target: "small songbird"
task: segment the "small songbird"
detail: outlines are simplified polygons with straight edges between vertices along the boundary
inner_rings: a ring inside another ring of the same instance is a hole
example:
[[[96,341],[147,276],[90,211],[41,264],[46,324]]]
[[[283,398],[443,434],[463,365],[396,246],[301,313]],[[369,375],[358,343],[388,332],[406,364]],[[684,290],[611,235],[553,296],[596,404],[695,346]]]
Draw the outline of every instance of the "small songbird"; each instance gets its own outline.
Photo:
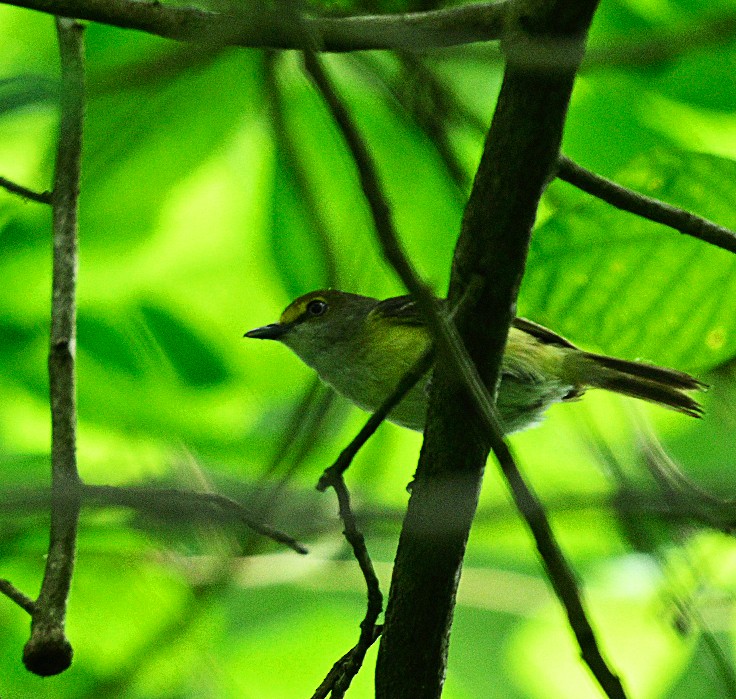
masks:
[[[395,388],[401,379],[430,347],[431,338],[419,310],[409,295],[381,300],[336,290],[319,290],[300,296],[285,309],[278,322],[248,331],[244,337],[278,340],[290,348],[330,386],[365,411],[375,411]],[[687,392],[706,389],[704,384],[686,373],[641,362],[628,361],[582,351],[569,341],[544,327],[526,319],[516,317],[511,326],[502,363],[497,408],[505,433],[520,431],[537,423],[551,404],[578,399],[589,388],[600,388],[656,403],[694,417],[702,416],[702,408]],[[389,415],[389,420],[415,430],[423,430],[427,411],[429,377],[424,376]]]

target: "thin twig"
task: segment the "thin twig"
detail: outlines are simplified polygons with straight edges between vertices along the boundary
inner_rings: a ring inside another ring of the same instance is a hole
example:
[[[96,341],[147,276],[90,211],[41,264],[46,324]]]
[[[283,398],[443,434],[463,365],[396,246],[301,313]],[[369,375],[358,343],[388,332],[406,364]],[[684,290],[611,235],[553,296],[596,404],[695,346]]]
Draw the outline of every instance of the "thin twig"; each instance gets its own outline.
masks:
[[[376,622],[382,610],[383,598],[375,571],[362,534],[358,528],[350,503],[349,492],[344,480],[344,474],[359,450],[374,433],[391,411],[429,370],[434,358],[433,350],[428,350],[402,378],[392,392],[371,416],[356,436],[341,453],[333,465],[325,470],[317,486],[318,490],[323,491],[330,487],[334,489],[338,499],[340,517],[344,524],[344,536],[351,545],[366,582],[368,603],[365,617],[361,624],[361,632],[358,643],[335,664],[311,699],[322,699],[332,692],[332,699],[342,699],[353,678],[361,668],[366,652],[381,634]]]
[[[356,645],[335,662],[333,666],[310,699],[324,699],[332,693],[332,699],[338,699],[338,695],[335,692],[335,688],[339,681],[345,672],[345,668],[353,663],[354,655],[359,652],[359,644]],[[373,638],[369,646],[379,639],[383,629],[382,625],[375,625],[374,630]]]
[[[157,2],[142,2],[135,0],[3,0],[7,4],[53,14],[60,14],[119,27],[139,30],[174,40],[211,45],[230,45],[263,48],[289,49],[302,48],[300,38],[291,32],[291,19],[267,7],[265,3],[254,3],[240,9],[237,15]],[[499,39],[510,4],[507,0],[484,2],[423,12],[343,17],[304,17],[307,28],[323,37],[321,50],[333,52],[379,49],[423,50]]]
[[[376,622],[383,609],[383,596],[380,589],[380,583],[376,574],[362,533],[358,528],[356,519],[351,507],[349,493],[341,471],[330,471],[328,485],[334,489],[337,496],[340,516],[344,524],[343,534],[351,546],[366,583],[367,593],[367,607],[365,616],[360,625],[361,630],[358,642],[354,648],[336,663],[328,677],[332,675],[335,668],[339,666],[339,672],[336,672],[329,688],[333,699],[342,699],[353,679],[361,667],[366,653],[378,636]],[[328,694],[320,694],[318,689],[313,699]],[[325,681],[320,687],[324,687]]]
[[[161,515],[180,515],[183,510],[199,517],[207,517],[206,510],[218,512],[228,519],[242,523],[256,532],[288,547],[301,554],[307,554],[307,549],[292,537],[276,529],[255,520],[250,512],[238,502],[224,495],[216,493],[196,492],[171,488],[159,488],[124,486],[93,485],[85,484],[83,488],[83,497],[94,504],[122,506]]]
[[[467,384],[475,399],[486,404],[485,412],[494,410],[493,403],[459,338],[453,324],[440,310],[434,294],[417,273],[401,243],[393,222],[392,213],[385,196],[372,157],[347,110],[340,100],[326,74],[316,53],[308,49],[304,54],[306,68],[323,97],[344,137],[356,165],[361,185],[373,219],[376,233],[384,256],[414,298],[438,346],[453,363],[458,374]]]
[[[344,474],[359,450],[374,433],[391,411],[430,369],[434,356],[433,350],[428,350],[402,378],[392,392],[371,416],[356,436],[341,453],[333,465],[325,470],[316,488],[322,492],[330,486],[334,489],[338,499],[340,517],[344,524],[344,535],[352,548],[366,582],[368,603],[365,617],[361,624],[361,631],[358,643],[335,664],[311,699],[324,699],[331,691],[333,699],[342,699],[353,678],[361,668],[366,652],[381,634],[376,622],[382,610],[383,598],[375,571],[362,534],[358,528],[350,503],[349,492],[344,480]]]
[[[581,166],[564,156],[560,156],[557,175],[561,179],[617,208],[651,220],[731,252],[736,252],[736,232],[685,210],[626,188]]]
[[[371,416],[360,431],[343,450],[333,465],[325,470],[317,486],[318,491],[323,491],[332,484],[335,477],[342,476],[352,462],[357,453],[401,400],[430,369],[433,359],[433,353],[430,349],[420,359],[402,378],[394,390]]]
[[[74,20],[58,17],[56,22],[61,58],[61,114],[53,193],[53,286],[49,370],[52,422],[52,495],[50,545],[42,584],[32,617],[31,636],[24,649],[23,660],[28,670],[42,676],[58,674],[70,666],[73,652],[65,633],[66,606],[73,573],[80,504],[80,482],[76,461],[76,386],[75,363],[76,325],[77,224],[84,107],[84,66],[83,27]]]
[[[393,222],[392,213],[385,196],[372,157],[347,110],[340,100],[321,65],[319,57],[312,51],[304,51],[305,67],[322,95],[343,135],[357,167],[359,179],[373,219],[376,233],[384,256],[414,298],[438,346],[453,364],[458,375],[465,381],[475,400],[485,404],[484,413],[494,412],[494,405],[463,345],[453,324],[440,310],[436,297],[417,273],[401,243]]]
[[[34,600],[15,587],[11,582],[5,579],[0,579],[0,592],[6,596],[31,615],[34,614],[36,607]]]
[[[13,182],[4,177],[0,177],[0,186],[10,192],[17,195],[26,200],[29,200],[45,204],[51,204],[52,192],[45,191],[40,193]]]
[[[552,532],[542,505],[522,477],[509,448],[501,437],[502,432],[493,401],[453,327],[438,311],[434,298],[428,288],[415,272],[398,239],[387,202],[382,190],[371,156],[344,106],[340,101],[322,68],[319,59],[313,51],[305,51],[305,66],[322,94],[344,136],[355,162],[362,187],[370,208],[379,241],[385,256],[416,300],[438,344],[457,376],[462,377],[488,430],[492,446],[518,508],[533,533],[539,552],[554,588],[567,613],[569,621],[578,641],[583,658],[608,696],[622,698],[626,695],[618,677],[611,671],[602,656],[584,608],[575,577]]]

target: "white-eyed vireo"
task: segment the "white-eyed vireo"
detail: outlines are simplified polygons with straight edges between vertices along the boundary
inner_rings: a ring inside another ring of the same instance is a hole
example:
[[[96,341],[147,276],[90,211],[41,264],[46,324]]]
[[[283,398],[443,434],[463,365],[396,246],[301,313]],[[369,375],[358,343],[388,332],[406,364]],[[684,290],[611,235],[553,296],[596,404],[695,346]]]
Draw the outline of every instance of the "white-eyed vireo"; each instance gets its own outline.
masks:
[[[377,409],[429,347],[430,336],[415,304],[408,296],[380,300],[335,290],[318,290],[299,297],[286,308],[278,322],[248,331],[244,337],[277,340],[288,346],[308,365],[316,370],[322,380],[361,408],[370,411]],[[695,417],[702,415],[702,407],[686,392],[705,388],[704,384],[685,373],[645,363],[628,361],[585,352],[552,331],[528,320],[516,318],[510,330],[502,364],[497,409],[506,433],[518,431],[537,423],[551,403],[578,399],[588,387],[601,388],[653,402]],[[422,430],[425,422],[428,395],[427,386],[428,377],[423,377],[389,415],[391,421],[411,429]]]

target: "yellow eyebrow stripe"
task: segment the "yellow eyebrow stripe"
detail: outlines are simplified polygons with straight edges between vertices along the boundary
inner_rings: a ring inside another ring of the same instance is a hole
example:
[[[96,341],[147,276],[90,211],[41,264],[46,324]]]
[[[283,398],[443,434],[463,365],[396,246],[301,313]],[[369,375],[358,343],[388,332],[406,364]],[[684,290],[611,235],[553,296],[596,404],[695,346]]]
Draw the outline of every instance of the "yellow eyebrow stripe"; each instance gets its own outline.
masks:
[[[320,300],[327,303],[326,299],[319,295],[310,295],[298,299],[287,307],[282,314],[279,320],[280,324],[288,324],[296,321],[303,316],[309,303],[314,300]]]

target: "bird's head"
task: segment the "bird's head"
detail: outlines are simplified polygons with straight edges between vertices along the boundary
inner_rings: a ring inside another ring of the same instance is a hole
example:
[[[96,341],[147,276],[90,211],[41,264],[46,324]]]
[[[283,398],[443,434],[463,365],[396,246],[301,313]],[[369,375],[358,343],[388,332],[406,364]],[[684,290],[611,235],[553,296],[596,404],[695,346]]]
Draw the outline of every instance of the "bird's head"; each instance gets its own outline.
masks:
[[[318,365],[327,358],[333,356],[340,348],[344,349],[346,344],[358,343],[368,315],[377,303],[377,299],[335,290],[316,290],[295,299],[283,312],[278,322],[253,329],[244,335],[248,338],[278,340],[292,349],[303,361],[312,366]]]

